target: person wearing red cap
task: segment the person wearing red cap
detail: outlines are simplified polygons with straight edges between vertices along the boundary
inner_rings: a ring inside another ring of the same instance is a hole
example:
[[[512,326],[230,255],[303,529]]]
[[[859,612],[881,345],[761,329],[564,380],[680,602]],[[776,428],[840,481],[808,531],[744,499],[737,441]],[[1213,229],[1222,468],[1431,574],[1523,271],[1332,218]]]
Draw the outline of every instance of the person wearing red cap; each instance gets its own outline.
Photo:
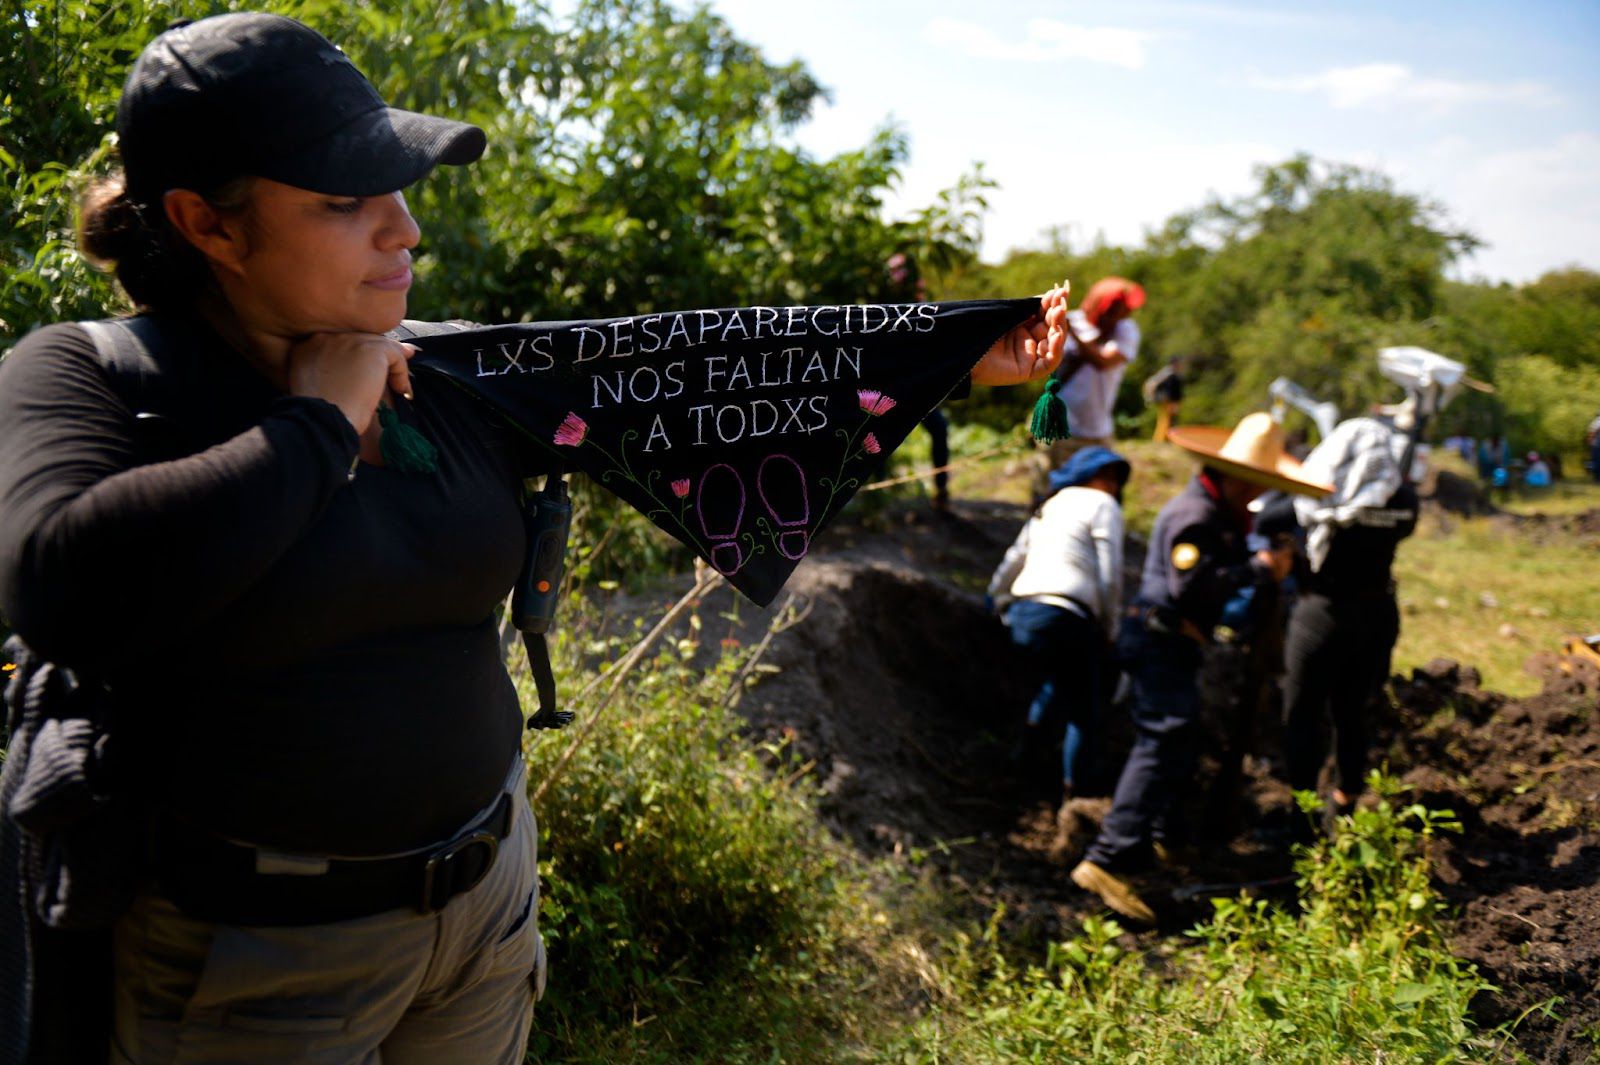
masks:
[[[1064,382],[1059,395],[1066,406],[1071,437],[1081,443],[1108,444],[1114,436],[1112,411],[1126,366],[1138,355],[1141,333],[1132,316],[1145,302],[1145,289],[1136,283],[1120,277],[1106,277],[1092,285],[1078,309],[1068,314],[1069,332],[1067,355],[1057,376]]]
[[[1093,283],[1078,308],[1068,313],[1067,353],[1048,386],[1065,406],[1069,436],[1051,443],[1034,479],[1035,501],[1048,496],[1048,475],[1082,446],[1110,446],[1114,438],[1113,408],[1126,367],[1137,355],[1142,335],[1131,315],[1145,303],[1145,288],[1125,278],[1110,276]]]

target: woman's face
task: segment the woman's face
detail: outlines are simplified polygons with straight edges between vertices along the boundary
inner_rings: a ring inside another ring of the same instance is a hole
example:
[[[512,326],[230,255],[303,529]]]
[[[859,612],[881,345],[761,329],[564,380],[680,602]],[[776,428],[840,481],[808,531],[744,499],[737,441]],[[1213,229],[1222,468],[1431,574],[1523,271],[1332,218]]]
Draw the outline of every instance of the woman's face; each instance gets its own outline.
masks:
[[[257,328],[283,336],[296,337],[318,332],[385,332],[394,328],[404,316],[411,279],[410,252],[421,236],[400,192],[361,198],[329,196],[264,179],[256,179],[243,225],[242,254],[230,262],[218,264],[224,290],[235,311]]]

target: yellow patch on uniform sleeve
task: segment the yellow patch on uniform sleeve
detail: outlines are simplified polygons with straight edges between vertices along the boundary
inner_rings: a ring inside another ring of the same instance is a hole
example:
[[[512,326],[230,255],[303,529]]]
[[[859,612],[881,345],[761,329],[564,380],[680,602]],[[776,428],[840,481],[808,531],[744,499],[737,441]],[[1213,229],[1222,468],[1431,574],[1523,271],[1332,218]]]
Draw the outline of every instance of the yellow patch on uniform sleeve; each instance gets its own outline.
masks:
[[[1200,559],[1201,551],[1192,543],[1179,543],[1173,547],[1171,554],[1171,561],[1174,568],[1180,572],[1192,569]]]

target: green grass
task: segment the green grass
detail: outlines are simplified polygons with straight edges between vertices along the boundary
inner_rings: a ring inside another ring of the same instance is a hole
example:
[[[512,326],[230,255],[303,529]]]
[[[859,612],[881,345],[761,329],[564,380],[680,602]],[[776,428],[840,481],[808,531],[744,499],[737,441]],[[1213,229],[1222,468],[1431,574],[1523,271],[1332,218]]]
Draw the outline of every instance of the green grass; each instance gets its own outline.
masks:
[[[1497,505],[1503,509],[1516,514],[1543,514],[1555,516],[1575,515],[1600,508],[1600,484],[1591,480],[1564,480],[1545,489],[1525,489],[1507,499],[1496,499]]]
[[[1426,518],[1413,537],[1401,545],[1395,568],[1402,611],[1401,637],[1395,653],[1395,668],[1404,670],[1446,656],[1481,670],[1484,686],[1518,696],[1537,692],[1540,682],[1523,671],[1523,663],[1534,651],[1557,651],[1564,636],[1600,628],[1600,581],[1595,578],[1596,545],[1550,531],[1535,536],[1501,519]]]
[[[1245,898],[1216,900],[1213,917],[1188,932],[1189,947],[1163,944],[1149,954],[1129,949],[1114,922],[1089,919],[1080,936],[1052,947],[1044,959],[1019,965],[989,929],[981,941],[961,940],[951,959],[952,983],[962,990],[951,1007],[926,1014],[885,1061],[1161,1063],[1221,1065],[1239,1062],[1322,1063],[1486,1061],[1499,1056],[1507,1034],[1476,1032],[1466,1017],[1469,999],[1486,987],[1473,969],[1450,956],[1441,925],[1445,907],[1431,887],[1426,843],[1437,831],[1454,827],[1453,816],[1393,802],[1398,785],[1373,775],[1381,802],[1341,820],[1334,837],[1301,856],[1299,910],[1285,910]]]

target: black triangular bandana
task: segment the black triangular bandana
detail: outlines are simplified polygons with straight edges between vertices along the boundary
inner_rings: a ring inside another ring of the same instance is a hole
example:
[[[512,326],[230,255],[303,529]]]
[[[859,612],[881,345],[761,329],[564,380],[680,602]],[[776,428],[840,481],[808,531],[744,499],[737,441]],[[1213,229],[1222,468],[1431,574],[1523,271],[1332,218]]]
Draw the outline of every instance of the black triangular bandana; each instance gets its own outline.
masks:
[[[622,498],[725,575],[732,585],[763,606],[772,601],[823,525],[881,468],[887,454],[966,377],[996,339],[1040,312],[1039,299],[695,310],[619,318],[496,326],[417,338],[412,367],[442,373],[493,406],[530,437]]]

